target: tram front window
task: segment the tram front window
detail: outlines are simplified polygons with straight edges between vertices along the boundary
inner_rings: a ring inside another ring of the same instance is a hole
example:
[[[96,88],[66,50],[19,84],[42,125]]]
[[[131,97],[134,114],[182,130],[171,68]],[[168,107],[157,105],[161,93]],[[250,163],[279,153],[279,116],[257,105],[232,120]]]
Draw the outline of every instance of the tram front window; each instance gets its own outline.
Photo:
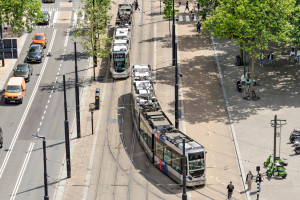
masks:
[[[125,58],[125,54],[114,54],[113,56],[114,68],[117,72],[121,72],[125,71],[126,67]]]
[[[192,177],[199,177],[203,175],[205,167],[205,165],[204,160],[205,162],[204,153],[202,152],[199,153],[189,154],[189,172]]]

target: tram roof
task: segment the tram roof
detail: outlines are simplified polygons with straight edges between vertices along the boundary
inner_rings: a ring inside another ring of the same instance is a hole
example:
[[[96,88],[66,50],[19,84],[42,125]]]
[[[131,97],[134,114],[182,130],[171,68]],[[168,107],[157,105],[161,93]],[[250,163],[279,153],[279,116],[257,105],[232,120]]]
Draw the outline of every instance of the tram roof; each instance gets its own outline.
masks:
[[[129,28],[117,28],[116,31],[115,36],[118,37],[122,37],[129,36]]]
[[[128,51],[128,46],[126,45],[114,45],[113,48],[113,52],[124,52]]]
[[[183,146],[182,144],[184,138],[186,143],[185,148],[187,151],[187,153],[199,152],[201,148],[205,151],[204,147],[189,137],[177,129],[175,129],[172,123],[161,109],[161,108],[156,97],[154,89],[153,84],[150,80],[139,80],[140,77],[137,77],[133,74],[132,80],[134,85],[134,89],[135,95],[134,95],[137,99],[138,107],[141,113],[148,122],[149,126],[154,130],[156,129],[156,133],[160,136],[161,139],[166,140],[173,144],[182,150]],[[134,66],[132,71],[136,70],[146,68],[146,65],[142,66]]]
[[[129,39],[115,39],[113,43],[114,44],[128,44]]]

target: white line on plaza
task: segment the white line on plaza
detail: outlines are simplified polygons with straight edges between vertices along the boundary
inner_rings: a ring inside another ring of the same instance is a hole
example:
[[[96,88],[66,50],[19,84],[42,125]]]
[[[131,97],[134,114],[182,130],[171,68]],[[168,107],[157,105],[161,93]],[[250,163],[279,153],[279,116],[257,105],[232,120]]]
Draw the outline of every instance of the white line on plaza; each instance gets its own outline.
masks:
[[[0,180],[2,176],[5,168],[8,162],[8,160],[10,156],[15,144],[22,127],[26,118],[32,103],[38,88],[42,77],[46,67],[49,57],[46,57],[46,58],[42,67],[41,71],[31,96],[21,119],[17,129],[11,143],[9,147],[9,149],[5,157],[1,167],[0,170]],[[54,29],[53,35],[51,41],[48,52],[50,52],[52,48],[54,40],[56,33],[56,29]]]
[[[233,123],[230,110],[229,107],[230,107],[229,104],[227,95],[226,90],[224,84],[221,68],[216,48],[214,41],[214,37],[212,35],[211,38],[213,46],[214,54],[217,65],[218,72],[220,83],[222,90],[223,96],[228,117],[228,121],[230,130],[233,140],[235,151],[237,158],[240,171],[242,178],[242,183],[244,187],[245,191],[246,191],[246,184],[245,186],[246,179],[244,171],[244,169],[241,156],[237,139],[234,126]],[[251,198],[249,192],[246,192],[246,195],[247,199],[250,200]]]
[[[12,193],[10,200],[14,200],[15,198],[20,184],[26,168],[28,163],[28,161],[32,152],[32,151],[34,144],[35,143],[31,142],[28,150],[23,164],[19,175],[15,186]]]

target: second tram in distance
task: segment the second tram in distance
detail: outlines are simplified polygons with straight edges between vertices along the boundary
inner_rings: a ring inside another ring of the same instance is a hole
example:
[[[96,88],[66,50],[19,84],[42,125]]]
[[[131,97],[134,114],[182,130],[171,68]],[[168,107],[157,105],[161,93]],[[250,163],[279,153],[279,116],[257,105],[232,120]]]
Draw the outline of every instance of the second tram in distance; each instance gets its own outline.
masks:
[[[118,10],[116,22],[116,27],[113,38],[113,42],[111,47],[110,56],[110,70],[112,74],[113,79],[123,78],[127,78],[130,74],[130,49],[131,31],[133,11],[133,7],[132,4],[119,4],[118,6]]]
[[[174,128],[171,122],[162,110],[156,97],[153,84],[151,78],[151,67],[148,65],[136,65],[132,67],[132,92],[133,100],[132,109],[134,125],[139,140],[147,155],[154,165],[165,174],[170,177],[178,183],[182,185],[183,181],[182,169],[183,139],[185,139],[186,170],[187,174],[186,185],[191,186],[204,185],[206,182],[206,169],[205,165],[206,155],[206,149],[197,142],[180,131]]]

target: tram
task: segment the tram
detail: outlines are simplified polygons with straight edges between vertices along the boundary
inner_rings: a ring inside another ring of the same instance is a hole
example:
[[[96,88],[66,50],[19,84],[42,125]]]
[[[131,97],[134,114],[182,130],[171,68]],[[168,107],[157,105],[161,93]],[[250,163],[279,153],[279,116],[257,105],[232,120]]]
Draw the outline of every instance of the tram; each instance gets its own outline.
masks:
[[[130,50],[131,30],[132,22],[133,8],[132,4],[119,4],[118,6],[118,10],[116,22],[116,27],[113,38],[113,42],[111,47],[110,56],[110,70],[112,74],[113,79],[126,78],[130,75]]]
[[[181,185],[183,182],[182,167],[183,139],[185,139],[186,170],[187,174],[186,185],[191,187],[199,185],[205,185],[206,181],[206,169],[205,165],[206,155],[206,151],[205,147],[175,128],[164,112],[163,112],[155,94],[153,82],[151,78],[151,67],[148,65],[134,65],[132,69],[131,92],[133,97],[132,108],[134,127],[141,145],[145,151],[146,154],[152,162],[158,169]]]

